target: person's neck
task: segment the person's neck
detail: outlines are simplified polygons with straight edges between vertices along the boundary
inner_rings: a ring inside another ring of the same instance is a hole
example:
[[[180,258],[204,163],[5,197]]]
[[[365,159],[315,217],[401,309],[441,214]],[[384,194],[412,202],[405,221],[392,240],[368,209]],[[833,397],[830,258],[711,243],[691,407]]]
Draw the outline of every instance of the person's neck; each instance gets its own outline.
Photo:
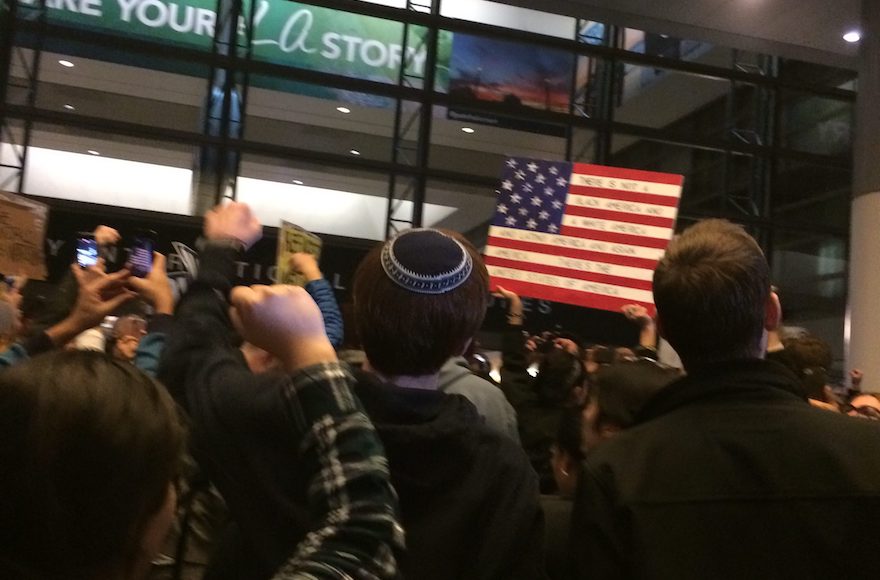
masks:
[[[387,375],[377,370],[370,365],[369,360],[364,363],[363,369],[374,374],[384,381],[399,387],[405,388],[425,390],[437,390],[439,386],[439,372],[426,375],[401,375],[397,376]]]

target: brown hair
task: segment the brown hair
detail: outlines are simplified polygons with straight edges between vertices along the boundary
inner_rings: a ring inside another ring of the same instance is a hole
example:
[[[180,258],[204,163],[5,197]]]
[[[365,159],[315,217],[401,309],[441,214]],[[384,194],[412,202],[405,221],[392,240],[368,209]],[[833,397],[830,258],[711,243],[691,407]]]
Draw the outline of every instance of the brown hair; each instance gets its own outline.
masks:
[[[661,333],[678,353],[687,367],[716,361],[760,356],[766,306],[770,290],[769,266],[758,244],[742,227],[724,220],[712,219],[700,222],[689,228],[670,243],[654,274],[653,287]]]
[[[127,571],[137,556],[145,526],[166,500],[169,484],[176,476],[183,445],[183,431],[174,404],[164,388],[132,366],[114,361],[102,353],[73,351],[46,354],[0,373],[0,463],[4,472],[0,480],[0,557],[6,564],[42,578],[91,578],[99,571],[116,570]]]
[[[807,335],[783,340],[785,357],[781,360],[786,361],[798,377],[807,397],[822,401],[826,401],[824,389],[828,381],[828,373],[833,363],[833,356],[831,346],[825,341],[813,335]]]
[[[458,233],[440,230],[461,243],[473,259],[473,270],[465,282],[453,290],[440,294],[421,294],[408,291],[395,283],[384,271],[381,262],[381,245],[370,251],[360,264],[355,275],[353,292],[356,326],[371,367],[387,376],[419,376],[433,374],[452,356],[460,354],[482,324],[488,303],[488,273],[482,258],[474,247]]]

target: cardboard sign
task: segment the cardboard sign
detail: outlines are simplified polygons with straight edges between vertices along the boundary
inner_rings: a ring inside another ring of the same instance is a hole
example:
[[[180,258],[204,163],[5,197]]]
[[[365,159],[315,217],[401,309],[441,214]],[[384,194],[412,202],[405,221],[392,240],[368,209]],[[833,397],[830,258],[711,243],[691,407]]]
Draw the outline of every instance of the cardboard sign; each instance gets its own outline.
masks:
[[[48,206],[8,192],[0,192],[0,272],[5,275],[20,276],[38,280],[46,280],[47,272],[44,250],[46,229],[48,215]]]
[[[306,283],[305,277],[293,270],[290,265],[290,258],[294,253],[305,252],[315,256],[316,261],[320,259],[322,242],[319,237],[290,222],[282,221],[279,229],[278,238],[277,265],[277,283],[302,286]]]
[[[628,304],[641,304],[653,313],[652,279],[654,270],[674,232],[684,176],[678,175],[578,163],[558,162],[521,158],[508,158],[505,163],[499,187],[495,214],[490,228],[485,260],[494,286],[499,285],[524,296],[616,312]]]

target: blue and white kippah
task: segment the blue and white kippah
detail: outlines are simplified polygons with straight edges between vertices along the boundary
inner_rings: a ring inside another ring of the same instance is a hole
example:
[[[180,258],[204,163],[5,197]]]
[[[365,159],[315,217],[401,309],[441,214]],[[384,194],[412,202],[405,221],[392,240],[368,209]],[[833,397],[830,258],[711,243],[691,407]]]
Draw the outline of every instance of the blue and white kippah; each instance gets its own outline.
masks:
[[[428,228],[416,228],[404,231],[386,243],[382,250],[381,261],[385,273],[397,284],[408,291],[424,294],[441,294],[455,289],[467,280],[473,268],[472,258],[463,245],[453,238],[437,230]]]

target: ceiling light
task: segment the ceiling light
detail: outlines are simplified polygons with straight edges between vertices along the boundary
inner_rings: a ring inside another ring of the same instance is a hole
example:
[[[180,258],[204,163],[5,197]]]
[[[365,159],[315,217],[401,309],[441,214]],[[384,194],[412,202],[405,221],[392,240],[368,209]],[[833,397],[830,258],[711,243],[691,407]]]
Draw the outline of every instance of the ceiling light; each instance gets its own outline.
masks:
[[[350,154],[357,156],[361,155],[361,154],[358,150],[352,149],[351,151],[350,149]]]
[[[292,183],[298,185],[303,185],[304,182],[300,180],[296,179],[292,180]]]
[[[86,152],[90,154],[90,155],[97,156],[101,155],[99,154],[101,153],[97,151],[91,149]]]
[[[75,66],[73,62],[66,60],[59,60],[58,63],[62,66],[67,68],[71,68]]]
[[[351,109],[348,108],[343,106],[340,106],[336,108],[337,111],[344,114],[348,114],[351,113]]]
[[[861,38],[860,32],[856,30],[852,30],[843,35],[843,38],[846,42],[853,43],[859,42]]]
[[[74,106],[70,104],[65,104],[63,107],[64,109],[72,111],[76,110],[75,106]]]
[[[473,134],[475,131],[476,130],[470,127],[463,127],[462,126],[461,131],[468,134]]]

